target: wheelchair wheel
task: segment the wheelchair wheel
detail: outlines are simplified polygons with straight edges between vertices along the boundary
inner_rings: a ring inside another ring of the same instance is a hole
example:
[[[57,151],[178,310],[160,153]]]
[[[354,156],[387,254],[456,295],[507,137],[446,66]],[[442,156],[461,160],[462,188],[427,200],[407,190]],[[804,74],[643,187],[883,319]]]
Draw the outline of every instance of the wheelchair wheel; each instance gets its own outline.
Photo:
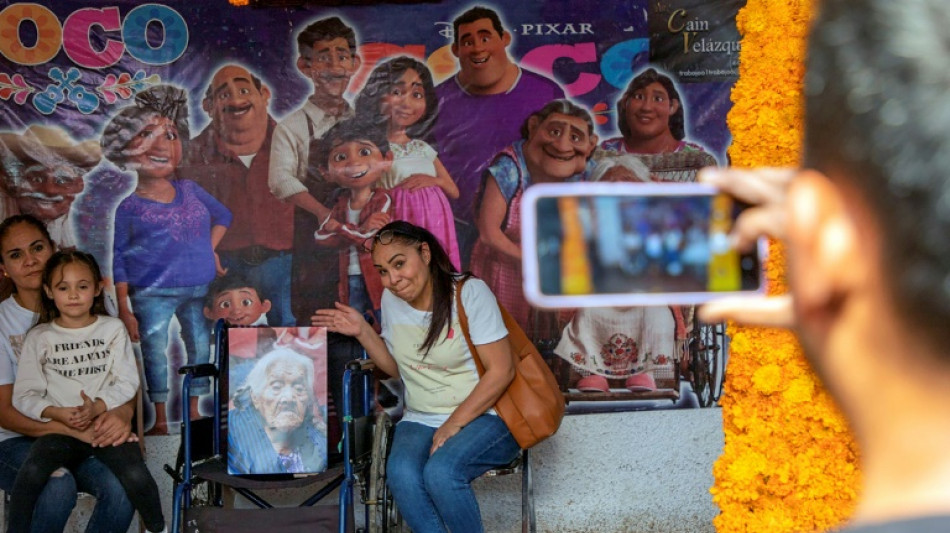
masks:
[[[713,403],[712,381],[715,347],[714,325],[702,324],[697,324],[694,330],[693,337],[690,342],[691,357],[690,364],[690,383],[701,407],[707,407]]]
[[[728,356],[728,338],[725,324],[720,323],[715,325],[715,344],[717,348],[713,360],[713,365],[711,373],[711,389],[713,402],[718,402],[722,395],[724,381],[725,379],[725,367]]]
[[[376,533],[403,532],[402,521],[386,483],[386,463],[391,445],[391,438],[393,431],[393,424],[391,419],[385,411],[381,411],[376,417],[373,448],[368,483],[372,509],[370,514],[369,533]]]
[[[691,357],[690,366],[690,383],[701,407],[708,407],[716,402],[721,395],[724,376],[724,357],[727,339],[725,333],[725,324],[698,324],[694,330],[693,337],[690,342]]]

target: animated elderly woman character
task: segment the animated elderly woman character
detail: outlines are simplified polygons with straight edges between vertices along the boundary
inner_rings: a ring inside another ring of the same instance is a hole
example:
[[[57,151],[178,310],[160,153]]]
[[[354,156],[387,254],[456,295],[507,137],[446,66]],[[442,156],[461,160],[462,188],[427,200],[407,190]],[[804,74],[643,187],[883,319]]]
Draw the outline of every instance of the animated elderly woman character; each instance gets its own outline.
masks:
[[[535,339],[555,336],[548,323],[540,324],[542,315],[525,301],[522,285],[521,251],[521,197],[525,188],[536,183],[586,180],[592,163],[591,158],[597,145],[597,137],[593,132],[593,122],[588,112],[567,100],[554,100],[530,116],[522,128],[522,138],[497,155],[485,172],[477,218],[480,235],[472,254],[471,267],[473,273],[485,281],[497,297],[499,302],[507,309],[530,337]]]
[[[177,318],[187,354],[187,365],[209,361],[209,324],[202,313],[208,285],[223,270],[214,251],[231,222],[231,212],[194,182],[177,175],[182,152],[181,136],[188,136],[186,91],[167,85],[157,85],[136,95],[134,104],[120,110],[106,126],[101,139],[104,156],[122,169],[136,172],[137,180],[134,192],[121,201],[114,215],[113,274],[118,298],[119,316],[126,325],[133,342],[141,340],[147,393],[155,406],[155,422],[149,434],[167,434],[168,364],[169,325],[173,316]],[[203,381],[192,388],[191,417],[198,416],[197,397],[209,392],[209,382]]]
[[[229,434],[228,467],[230,474],[313,473],[325,470],[327,463],[327,440],[325,424],[315,408],[317,402],[314,396],[314,360],[289,348],[278,347],[258,360],[248,375],[245,383],[235,394],[233,400],[234,408],[229,411]]]

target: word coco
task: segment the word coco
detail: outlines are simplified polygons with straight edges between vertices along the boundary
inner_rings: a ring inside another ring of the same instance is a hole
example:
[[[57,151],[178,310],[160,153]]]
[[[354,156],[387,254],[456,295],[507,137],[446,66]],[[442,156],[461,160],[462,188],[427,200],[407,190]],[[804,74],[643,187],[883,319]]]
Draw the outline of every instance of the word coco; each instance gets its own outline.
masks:
[[[143,4],[131,10],[121,19],[118,7],[82,8],[69,15],[62,24],[49,8],[35,3],[17,3],[0,10],[0,53],[10,61],[23,65],[36,65],[48,62],[62,49],[76,65],[88,68],[104,68],[116,64],[125,52],[140,62],[151,65],[161,65],[173,62],[183,55],[188,43],[188,27],[182,16],[172,8],[158,4]],[[31,46],[24,43],[20,28],[22,24],[33,24],[37,41]],[[107,32],[120,32],[121,40],[109,36]]]

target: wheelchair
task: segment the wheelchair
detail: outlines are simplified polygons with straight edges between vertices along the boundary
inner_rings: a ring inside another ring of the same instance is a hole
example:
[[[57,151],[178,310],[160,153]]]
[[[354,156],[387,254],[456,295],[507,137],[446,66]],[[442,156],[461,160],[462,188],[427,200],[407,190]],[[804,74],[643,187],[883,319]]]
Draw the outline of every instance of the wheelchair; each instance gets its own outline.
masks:
[[[219,321],[214,328],[214,363],[185,366],[178,371],[183,375],[182,398],[189,397],[193,380],[203,377],[211,378],[214,407],[212,416],[189,421],[188,402],[183,402],[181,444],[175,467],[165,465],[165,470],[174,480],[171,532],[240,531],[281,530],[294,531],[306,528],[312,531],[356,531],[352,496],[353,484],[358,481],[365,495],[378,495],[372,498],[364,496],[369,531],[400,531],[398,515],[385,488],[385,461],[392,425],[384,411],[374,417],[371,375],[346,386],[340,407],[344,413],[342,454],[329,453],[327,471],[313,475],[301,476],[292,474],[232,475],[228,473],[228,331],[234,329]],[[297,506],[277,506],[268,501],[259,491],[288,490],[313,490],[312,494]],[[226,489],[242,497],[253,505],[249,508],[235,508],[224,500]],[[339,488],[339,504],[316,506]],[[362,408],[355,416],[350,402],[360,397]]]
[[[371,360],[363,358],[350,363],[344,374],[343,404],[344,408],[344,462],[353,466],[348,472],[341,488],[340,497],[341,515],[348,514],[354,507],[354,501],[357,489],[364,509],[364,521],[367,533],[406,533],[410,531],[403,521],[386,483],[386,462],[391,446],[395,423],[387,411],[380,409],[375,414],[369,409],[362,409],[363,417],[354,417],[350,411],[355,403],[351,397],[354,389],[363,391],[362,405],[372,405],[372,378],[375,366]],[[528,450],[522,450],[521,454],[510,464],[490,470],[481,476],[486,478],[521,473],[522,519],[522,533],[536,533],[536,519],[533,498],[533,479]],[[372,446],[363,444],[371,439]],[[340,533],[345,533],[341,523]]]

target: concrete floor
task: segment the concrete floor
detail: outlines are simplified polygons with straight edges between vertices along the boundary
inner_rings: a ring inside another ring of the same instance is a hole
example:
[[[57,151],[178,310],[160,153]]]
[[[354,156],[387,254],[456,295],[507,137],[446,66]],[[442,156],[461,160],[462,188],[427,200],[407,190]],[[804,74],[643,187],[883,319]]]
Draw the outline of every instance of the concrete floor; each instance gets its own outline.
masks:
[[[711,522],[718,511],[711,501],[712,464],[722,452],[721,409],[711,408],[575,415],[566,417],[558,434],[534,448],[531,457],[534,474],[534,493],[538,531],[564,533],[676,532],[691,533],[715,532]],[[520,533],[521,479],[519,475],[478,479],[475,484],[487,533]],[[171,479],[162,469],[163,464],[173,463],[177,448],[177,436],[148,438],[148,464],[159,484],[166,510],[166,516],[170,517]],[[94,499],[84,498],[77,507],[67,532],[82,532]],[[296,493],[273,495],[275,503],[301,501]],[[138,531],[137,521],[129,531]]]

